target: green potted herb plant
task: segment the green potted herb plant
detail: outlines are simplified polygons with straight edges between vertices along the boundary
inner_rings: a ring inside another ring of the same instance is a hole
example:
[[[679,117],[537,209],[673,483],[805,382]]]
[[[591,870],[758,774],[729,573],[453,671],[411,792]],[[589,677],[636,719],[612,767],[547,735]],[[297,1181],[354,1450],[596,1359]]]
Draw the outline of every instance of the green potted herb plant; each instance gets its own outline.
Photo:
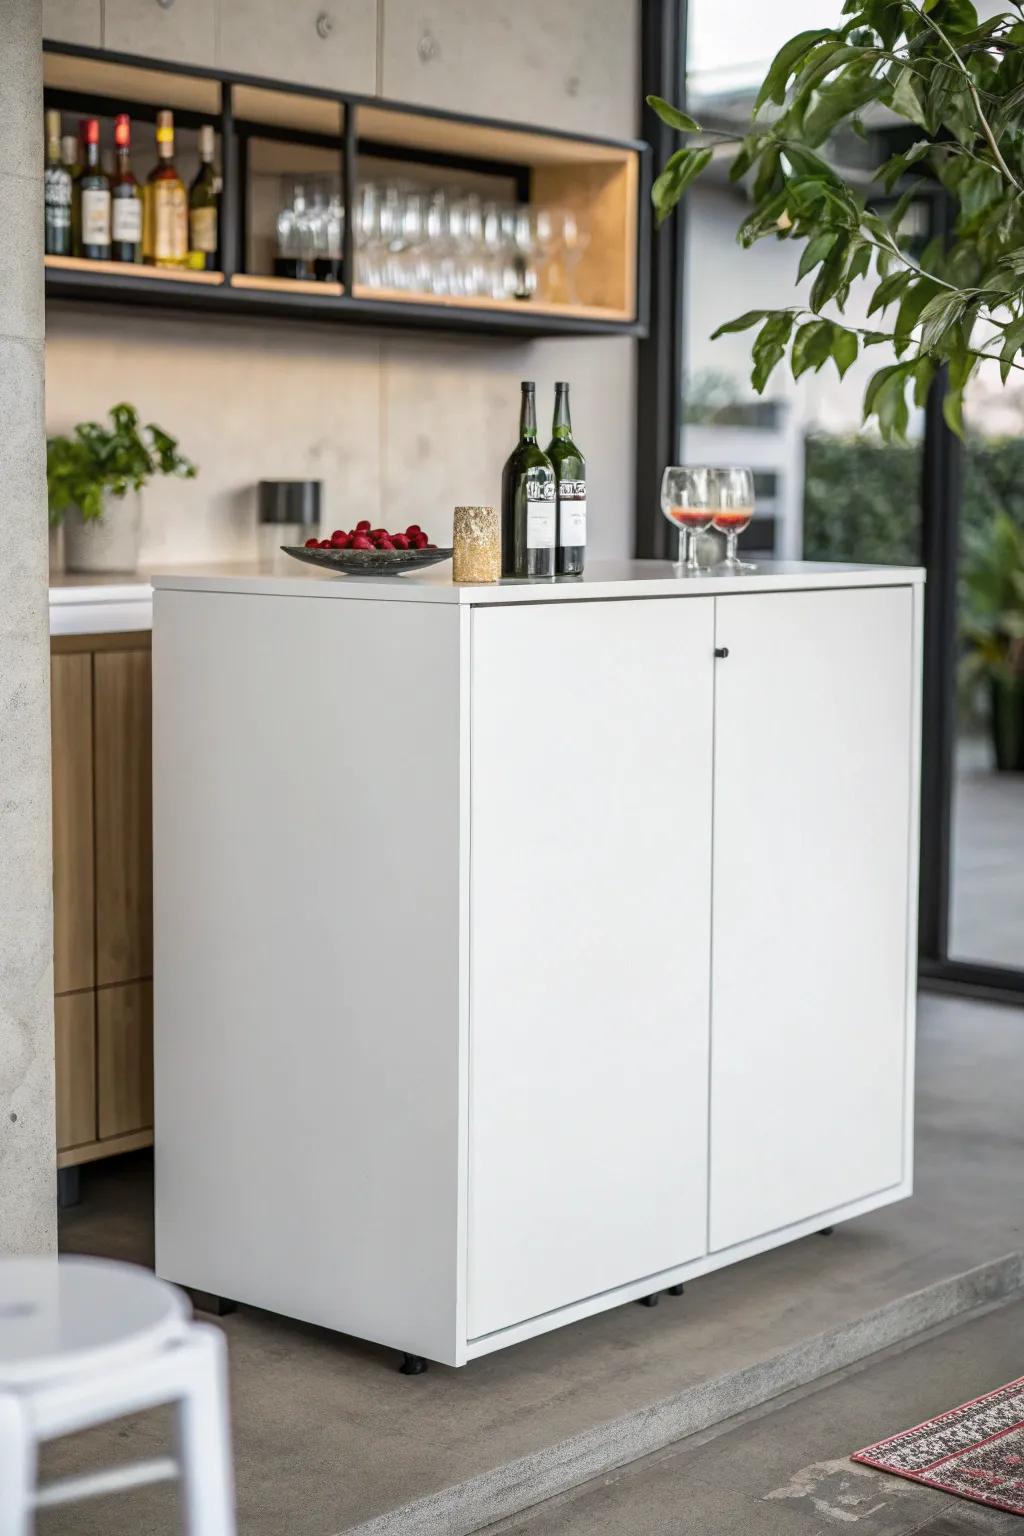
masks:
[[[987,682],[995,762],[999,770],[1024,771],[1024,531],[1006,511],[998,511],[988,526],[967,535],[963,583],[964,637],[966,650],[962,665],[961,682],[972,691],[979,682]]]
[[[68,570],[90,573],[135,571],[138,563],[141,528],[141,490],[155,474],[192,478],[197,467],[178,450],[178,441],[152,422],[140,428],[138,411],[125,402],[110,409],[110,427],[96,422],[79,423],[71,434],[52,437],[47,442],[47,475],[50,524],[64,523],[66,564]]]

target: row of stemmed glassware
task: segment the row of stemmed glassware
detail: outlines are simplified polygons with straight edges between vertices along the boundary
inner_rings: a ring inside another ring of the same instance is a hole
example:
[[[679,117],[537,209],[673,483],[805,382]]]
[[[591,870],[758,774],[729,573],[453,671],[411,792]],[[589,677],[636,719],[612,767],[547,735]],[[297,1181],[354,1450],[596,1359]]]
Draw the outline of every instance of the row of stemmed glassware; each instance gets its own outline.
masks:
[[[427,188],[390,181],[361,183],[352,209],[357,282],[369,288],[454,298],[530,299],[540,284],[572,305],[578,302],[577,270],[591,239],[586,223],[573,209],[499,202],[449,188]],[[339,280],[344,238],[345,209],[336,179],[311,177],[283,181],[277,223],[276,275],[294,278]]]
[[[726,537],[725,558],[712,568],[721,575],[738,574],[757,569],[754,564],[740,560],[737,551],[738,536],[748,527],[754,512],[754,477],[750,468],[699,466],[671,466],[664,471],[661,494],[661,506],[664,516],[679,532],[679,550],[676,568],[683,575],[697,575],[703,572],[698,555],[698,537],[712,528]]]
[[[542,284],[547,293],[561,287],[567,303],[577,303],[577,269],[590,240],[585,222],[571,209],[500,202],[451,188],[429,188],[389,181],[362,183],[353,205],[357,281],[372,289],[393,290],[439,297],[529,300]]]

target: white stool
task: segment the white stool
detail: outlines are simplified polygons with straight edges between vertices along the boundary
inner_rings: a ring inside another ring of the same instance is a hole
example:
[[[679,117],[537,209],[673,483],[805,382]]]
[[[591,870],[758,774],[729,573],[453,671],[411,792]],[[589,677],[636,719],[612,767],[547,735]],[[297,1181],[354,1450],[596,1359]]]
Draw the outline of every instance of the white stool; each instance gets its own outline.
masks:
[[[235,1529],[227,1396],[226,1345],[221,1331],[209,1325],[193,1323],[185,1295],[140,1267],[83,1258],[54,1259],[0,1258],[0,1536],[30,1536],[35,1509],[181,1476],[185,1525],[189,1536],[231,1536]],[[36,1486],[38,1444],[130,1413],[169,1403],[177,1407],[178,1454]]]

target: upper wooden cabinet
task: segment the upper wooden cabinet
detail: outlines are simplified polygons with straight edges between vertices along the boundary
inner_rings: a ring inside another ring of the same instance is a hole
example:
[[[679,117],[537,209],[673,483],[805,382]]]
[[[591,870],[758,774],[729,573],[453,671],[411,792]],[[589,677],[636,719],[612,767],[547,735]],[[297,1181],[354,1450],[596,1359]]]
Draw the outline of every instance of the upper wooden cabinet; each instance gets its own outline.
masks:
[[[223,69],[330,89],[372,94],[376,87],[377,0],[294,0],[286,5],[277,0],[221,0],[219,65]]]
[[[102,17],[101,0],[43,0],[42,9],[43,36],[47,39],[94,47],[102,46]]]
[[[629,137],[636,132],[638,113],[639,0],[588,0],[587,6],[553,5],[545,0],[459,0],[443,5],[423,5],[420,0],[380,0],[383,45],[380,90],[382,96],[436,108],[568,131]]]
[[[216,0],[104,0],[103,44],[106,49],[170,61],[215,67],[218,7]]]

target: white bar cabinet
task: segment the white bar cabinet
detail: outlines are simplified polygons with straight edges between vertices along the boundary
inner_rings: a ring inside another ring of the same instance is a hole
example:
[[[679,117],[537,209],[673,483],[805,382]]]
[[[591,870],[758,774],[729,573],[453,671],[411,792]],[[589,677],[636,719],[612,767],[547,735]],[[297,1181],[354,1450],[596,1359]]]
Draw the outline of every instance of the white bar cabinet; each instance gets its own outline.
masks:
[[[155,579],[154,681],[157,1271],[169,1280],[396,1347],[412,1371],[429,1359],[453,1365],[685,1280],[909,1195],[911,1187],[922,573],[918,570],[780,563],[739,578],[678,578],[666,564],[598,567],[581,579],[455,588],[447,569],[399,578],[170,576]]]

